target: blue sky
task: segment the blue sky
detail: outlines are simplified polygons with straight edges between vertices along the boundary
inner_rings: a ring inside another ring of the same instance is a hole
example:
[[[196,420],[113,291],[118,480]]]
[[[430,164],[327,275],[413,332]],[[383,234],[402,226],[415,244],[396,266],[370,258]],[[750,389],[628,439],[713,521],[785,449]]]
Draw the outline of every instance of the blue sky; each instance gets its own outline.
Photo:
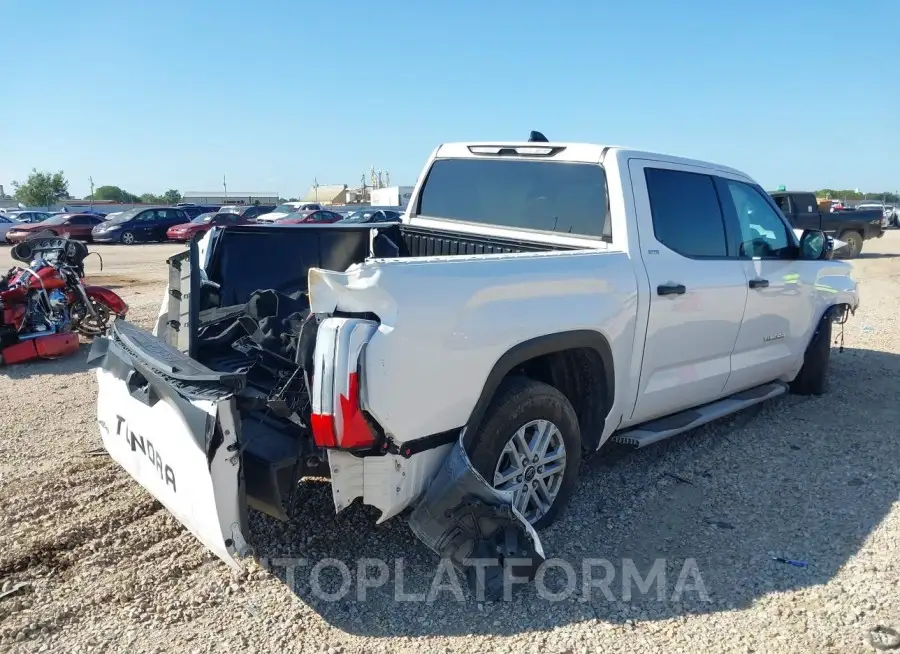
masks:
[[[537,128],[553,139],[628,145],[720,162],[745,170],[768,188],[785,183],[789,188],[856,187],[866,190],[900,189],[900,1],[760,0],[750,3],[704,0],[557,0],[553,2],[498,0],[332,2],[205,0],[130,2],[106,0],[0,0],[0,184],[24,179],[31,168],[65,171],[74,195],[88,194],[89,182],[119,185],[134,193],[219,190],[225,173],[230,191],[276,191],[285,197],[303,194],[313,182],[357,184],[370,165],[390,171],[392,183],[413,183],[430,151],[442,141],[520,139]]]

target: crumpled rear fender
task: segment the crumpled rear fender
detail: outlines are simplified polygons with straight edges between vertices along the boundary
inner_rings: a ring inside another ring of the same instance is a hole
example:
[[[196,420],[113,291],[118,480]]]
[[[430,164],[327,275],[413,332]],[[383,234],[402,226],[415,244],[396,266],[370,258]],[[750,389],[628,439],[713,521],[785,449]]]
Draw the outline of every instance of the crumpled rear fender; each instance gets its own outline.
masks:
[[[514,578],[532,580],[546,557],[536,531],[514,507],[512,493],[499,491],[491,487],[472,465],[464,449],[461,435],[408,520],[412,530],[427,546],[465,573],[470,587],[479,599],[501,599],[509,587],[506,581]]]
[[[336,511],[340,512],[357,499],[380,510],[379,524],[397,515],[410,506],[415,507],[408,520],[412,530],[427,546],[443,558],[449,559],[456,568],[465,575],[473,592],[478,598],[501,599],[507,574],[521,580],[531,580],[545,559],[541,542],[535,530],[513,506],[513,493],[495,490],[473,467],[462,444],[462,431],[458,441],[416,453],[409,457],[389,453],[382,456],[360,457],[348,452],[329,450],[332,493]]]

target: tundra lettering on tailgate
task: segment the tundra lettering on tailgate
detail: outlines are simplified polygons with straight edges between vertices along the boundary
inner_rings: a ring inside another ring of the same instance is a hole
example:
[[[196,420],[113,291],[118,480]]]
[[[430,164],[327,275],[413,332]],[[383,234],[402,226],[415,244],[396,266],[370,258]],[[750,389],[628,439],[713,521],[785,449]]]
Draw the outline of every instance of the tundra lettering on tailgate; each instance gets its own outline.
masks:
[[[149,439],[136,433],[128,428],[123,417],[117,415],[117,435],[124,435],[126,440],[129,444],[130,448],[133,452],[139,448],[142,452],[158,470],[161,480],[172,487],[173,492],[177,492],[174,471],[170,466],[163,463],[162,458],[159,451]]]

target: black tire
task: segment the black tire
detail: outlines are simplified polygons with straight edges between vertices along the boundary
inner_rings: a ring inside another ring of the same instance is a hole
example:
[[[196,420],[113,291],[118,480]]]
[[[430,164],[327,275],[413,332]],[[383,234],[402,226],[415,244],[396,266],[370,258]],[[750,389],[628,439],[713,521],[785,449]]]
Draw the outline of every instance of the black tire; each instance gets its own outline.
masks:
[[[830,317],[826,316],[819,323],[804,356],[804,363],[796,378],[790,384],[791,393],[799,395],[821,395],[827,390],[828,370],[831,348],[832,322]]]
[[[488,482],[493,485],[494,473],[506,445],[519,428],[534,420],[546,420],[552,422],[559,430],[565,449],[566,463],[559,489],[548,510],[540,518],[531,522],[535,529],[541,529],[553,523],[569,499],[575,487],[581,455],[581,436],[576,412],[566,397],[558,390],[552,386],[523,377],[510,377],[502,382],[496,393],[472,439],[468,454],[473,465]]]
[[[857,257],[862,252],[864,240],[862,236],[859,232],[853,231],[845,231],[838,238],[843,241],[847,242],[848,245],[843,249],[847,254],[842,258],[852,259]]]
[[[121,244],[127,245],[131,245],[135,243],[136,239],[134,233],[130,231],[124,231],[120,236],[119,240]]]

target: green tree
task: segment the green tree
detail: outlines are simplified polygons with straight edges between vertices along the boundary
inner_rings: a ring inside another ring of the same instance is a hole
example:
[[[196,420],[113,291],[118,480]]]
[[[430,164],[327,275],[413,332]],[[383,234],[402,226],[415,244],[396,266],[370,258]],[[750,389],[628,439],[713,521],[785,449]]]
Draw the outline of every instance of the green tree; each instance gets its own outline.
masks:
[[[104,185],[98,188],[94,192],[94,200],[101,201],[110,201],[124,204],[138,202],[139,198],[132,194],[117,186]]]
[[[895,203],[900,201],[896,193],[886,192],[858,192],[854,189],[834,189],[826,188],[815,191],[816,196],[820,198],[839,200],[849,200],[858,201],[862,200],[881,201],[888,203]]]
[[[68,183],[62,171],[54,173],[33,169],[24,184],[13,180],[12,184],[15,191],[15,199],[27,206],[48,207],[58,200],[68,198]]]
[[[178,203],[182,201],[182,195],[178,190],[174,189],[169,189],[162,197],[165,204],[174,204]]]
[[[161,197],[150,193],[143,193],[139,198],[139,202],[146,204],[166,204],[165,200]]]

